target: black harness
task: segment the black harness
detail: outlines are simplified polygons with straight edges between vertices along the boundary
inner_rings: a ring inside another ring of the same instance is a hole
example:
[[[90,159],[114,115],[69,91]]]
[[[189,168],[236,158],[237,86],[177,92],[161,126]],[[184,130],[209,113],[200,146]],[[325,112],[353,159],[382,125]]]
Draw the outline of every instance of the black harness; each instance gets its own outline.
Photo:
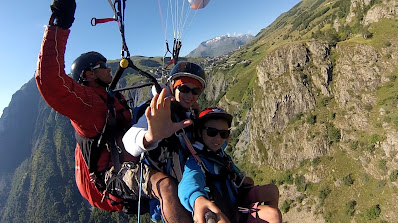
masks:
[[[220,209],[233,223],[239,210],[236,204],[239,203],[241,204],[245,194],[246,194],[241,187],[239,187],[244,179],[239,173],[241,172],[237,169],[233,162],[231,157],[222,151],[219,152],[223,153],[221,156],[212,151],[205,149],[202,150],[197,150],[197,155],[203,159],[207,160],[211,163],[213,163],[219,167],[217,174],[212,173],[205,168],[201,168],[205,175],[206,183],[206,190],[210,200],[214,202]],[[226,183],[227,180],[232,182],[228,188]],[[234,196],[236,203],[232,202]]]
[[[104,194],[103,199],[110,199],[113,206],[114,205],[123,204],[123,212],[130,214],[137,214],[138,204],[132,192],[122,179],[124,173],[120,173],[121,166],[124,161],[123,152],[124,148],[123,144],[117,142],[117,138],[123,135],[127,130],[122,125],[126,120],[122,113],[129,109],[129,108],[126,102],[123,98],[120,93],[116,93],[114,97],[108,96],[106,101],[105,98],[101,97],[103,101],[107,104],[108,110],[106,123],[101,133],[92,138],[86,138],[75,132],[76,140],[80,147],[84,159],[89,171],[91,180],[100,192]],[[105,172],[112,167],[109,161],[104,170],[98,171],[97,164],[104,150],[110,153],[113,166],[113,176],[105,185]],[[114,104],[115,102],[115,97],[123,106],[123,108],[116,111]],[[143,207],[148,207],[147,201],[144,201]],[[142,211],[144,212],[148,212],[147,208]]]
[[[90,138],[86,138],[79,135],[76,131],[75,134],[76,140],[80,147],[84,159],[88,167],[90,173],[97,171],[97,163],[100,157],[102,150],[106,149],[107,151],[111,153],[112,161],[116,169],[116,165],[119,165],[117,172],[120,168],[120,164],[124,161],[123,156],[122,149],[124,149],[123,145],[118,145],[116,138],[124,134],[127,129],[121,128],[121,124],[117,123],[127,121],[123,115],[123,112],[129,109],[126,102],[123,98],[119,92],[115,96],[123,106],[123,109],[116,111],[114,108],[114,99],[108,96],[107,100],[101,96],[100,96],[103,101],[107,104],[108,110],[107,118],[106,123],[101,133],[94,137]],[[118,117],[123,117],[122,120],[116,118]]]
[[[173,135],[160,141],[158,148],[146,152],[145,157],[148,163],[153,167],[159,171],[165,173],[174,178],[179,182],[181,181],[185,163],[191,152],[186,148],[184,146],[179,137],[175,133]],[[172,120],[174,122],[178,122],[187,119],[185,111],[178,102],[172,102],[171,106]],[[183,130],[188,133],[193,135],[194,132],[192,124]]]

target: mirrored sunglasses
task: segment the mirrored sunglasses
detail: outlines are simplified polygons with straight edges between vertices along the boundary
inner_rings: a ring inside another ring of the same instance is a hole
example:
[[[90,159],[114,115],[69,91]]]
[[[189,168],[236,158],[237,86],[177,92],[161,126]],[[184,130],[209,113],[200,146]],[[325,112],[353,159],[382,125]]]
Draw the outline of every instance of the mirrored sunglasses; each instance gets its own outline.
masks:
[[[108,68],[106,63],[105,62],[101,62],[99,63],[93,67],[92,66],[92,70],[98,69],[101,68],[105,69]]]
[[[220,130],[215,128],[209,127],[205,127],[206,133],[209,137],[214,137],[218,135],[216,134],[220,134],[220,136],[222,139],[226,139],[228,138],[230,134],[230,130]]]
[[[199,95],[201,93],[201,89],[196,87],[197,88],[189,88],[189,87],[185,85],[181,85],[177,87],[178,90],[183,93],[187,93],[192,92],[193,95]]]

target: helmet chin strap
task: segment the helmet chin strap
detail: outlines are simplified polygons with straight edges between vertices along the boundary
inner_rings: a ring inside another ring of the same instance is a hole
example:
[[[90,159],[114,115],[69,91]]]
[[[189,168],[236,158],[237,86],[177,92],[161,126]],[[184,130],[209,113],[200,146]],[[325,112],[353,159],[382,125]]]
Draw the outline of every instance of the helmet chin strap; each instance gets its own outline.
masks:
[[[107,84],[98,78],[97,77],[94,81],[101,86],[105,88],[106,88],[110,85],[108,84]]]
[[[102,87],[106,88],[109,87],[109,84],[107,84],[98,78],[94,78],[96,79],[91,79],[91,81],[95,81],[96,83]],[[88,86],[88,84],[90,80],[87,78],[85,77],[81,79],[80,83],[86,86]]]

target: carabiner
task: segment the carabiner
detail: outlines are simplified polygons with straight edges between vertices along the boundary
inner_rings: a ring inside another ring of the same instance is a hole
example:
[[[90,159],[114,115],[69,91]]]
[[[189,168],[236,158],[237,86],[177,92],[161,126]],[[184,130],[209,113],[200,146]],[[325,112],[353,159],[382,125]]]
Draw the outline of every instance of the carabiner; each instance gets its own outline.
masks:
[[[91,24],[92,26],[96,26],[97,22],[96,20],[97,20],[94,16],[91,20]]]

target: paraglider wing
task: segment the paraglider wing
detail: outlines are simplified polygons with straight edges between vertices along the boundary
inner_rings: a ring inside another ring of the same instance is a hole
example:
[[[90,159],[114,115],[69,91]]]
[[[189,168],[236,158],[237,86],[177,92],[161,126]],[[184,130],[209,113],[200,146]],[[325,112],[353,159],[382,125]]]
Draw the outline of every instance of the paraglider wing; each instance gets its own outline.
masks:
[[[170,62],[166,67],[166,68],[172,63],[176,64],[178,61],[179,53],[181,48],[182,42],[182,38],[185,27],[190,25],[193,20],[193,17],[199,12],[195,10],[205,8],[210,1],[211,0],[170,0],[166,1],[158,0],[159,11],[163,29],[167,49],[165,53],[165,58],[167,53],[171,53],[172,55]],[[166,24],[168,21],[172,25],[173,35],[173,50],[170,52],[167,41],[167,33],[168,29]],[[163,20],[162,5],[166,5],[167,2],[167,16],[165,20]],[[169,20],[169,13],[171,17]]]
[[[190,7],[193,9],[199,9],[203,8],[208,4],[210,0],[188,0],[189,4],[190,2]]]

